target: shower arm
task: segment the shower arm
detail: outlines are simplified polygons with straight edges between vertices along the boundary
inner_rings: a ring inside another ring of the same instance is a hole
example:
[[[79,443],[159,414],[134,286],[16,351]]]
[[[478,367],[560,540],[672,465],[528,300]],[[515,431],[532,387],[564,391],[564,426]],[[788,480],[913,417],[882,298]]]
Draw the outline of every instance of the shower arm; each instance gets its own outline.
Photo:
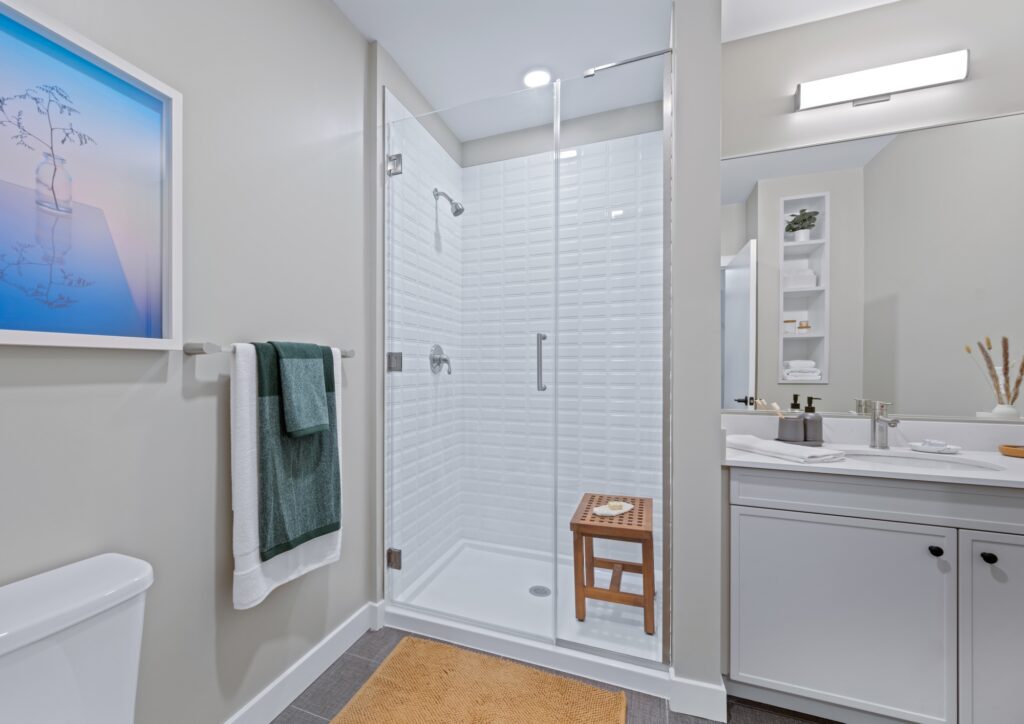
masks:
[[[436,201],[439,197],[443,197],[451,204],[455,203],[453,199],[445,192],[438,190],[436,187],[433,191],[433,195]]]

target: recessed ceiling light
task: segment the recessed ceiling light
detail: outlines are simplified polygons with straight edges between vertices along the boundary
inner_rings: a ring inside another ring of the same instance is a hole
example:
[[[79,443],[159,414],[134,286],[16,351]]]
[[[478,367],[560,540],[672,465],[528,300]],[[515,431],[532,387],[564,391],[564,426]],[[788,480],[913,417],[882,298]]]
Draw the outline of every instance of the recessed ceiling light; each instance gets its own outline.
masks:
[[[528,88],[536,88],[544,86],[551,82],[551,73],[544,69],[535,69],[526,73],[523,78],[524,85]]]

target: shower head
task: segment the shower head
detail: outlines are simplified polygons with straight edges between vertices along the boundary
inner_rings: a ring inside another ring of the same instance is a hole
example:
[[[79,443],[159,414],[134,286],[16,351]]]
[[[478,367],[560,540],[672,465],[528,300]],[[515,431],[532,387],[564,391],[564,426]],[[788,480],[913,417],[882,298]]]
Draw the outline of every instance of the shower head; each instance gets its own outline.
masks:
[[[464,213],[465,209],[463,205],[453,199],[446,193],[435,188],[434,187],[433,194],[435,200],[443,196],[450,204],[450,209],[453,216],[457,217]]]

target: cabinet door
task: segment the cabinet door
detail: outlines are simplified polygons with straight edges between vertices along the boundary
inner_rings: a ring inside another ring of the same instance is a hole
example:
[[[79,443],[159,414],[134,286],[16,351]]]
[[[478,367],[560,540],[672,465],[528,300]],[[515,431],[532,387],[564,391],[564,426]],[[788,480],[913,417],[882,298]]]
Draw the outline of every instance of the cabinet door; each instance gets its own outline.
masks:
[[[956,647],[957,541],[954,529],[843,517],[732,506],[731,553],[731,678],[739,681],[914,722],[953,722],[956,716]]]
[[[1024,697],[1021,690],[1024,679],[1024,536],[960,530],[960,724],[998,724],[1004,722],[1024,722]]]

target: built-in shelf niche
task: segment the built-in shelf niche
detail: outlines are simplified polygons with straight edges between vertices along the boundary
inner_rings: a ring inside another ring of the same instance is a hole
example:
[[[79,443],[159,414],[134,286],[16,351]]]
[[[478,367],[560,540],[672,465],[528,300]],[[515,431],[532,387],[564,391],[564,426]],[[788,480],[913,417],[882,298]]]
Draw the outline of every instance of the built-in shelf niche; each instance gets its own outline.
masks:
[[[779,345],[778,378],[779,384],[828,384],[829,360],[829,194],[825,192],[782,198],[780,212],[780,244]],[[801,209],[819,212],[816,224],[807,240],[797,240],[795,233],[786,232],[785,227],[791,215],[799,213]],[[821,374],[820,380],[791,380],[785,378],[786,360],[809,359],[814,361]],[[805,334],[785,333],[785,320],[805,321],[810,323],[810,331]]]

